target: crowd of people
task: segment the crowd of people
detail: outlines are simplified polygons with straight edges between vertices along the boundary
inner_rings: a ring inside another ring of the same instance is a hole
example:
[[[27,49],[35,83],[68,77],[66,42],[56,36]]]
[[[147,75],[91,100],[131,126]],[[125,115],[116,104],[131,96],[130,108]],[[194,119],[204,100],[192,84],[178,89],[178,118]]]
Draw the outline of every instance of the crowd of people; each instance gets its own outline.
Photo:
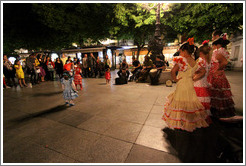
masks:
[[[38,84],[45,81],[53,81],[57,79],[63,78],[63,72],[68,71],[72,75],[74,75],[77,85],[81,84],[81,81],[77,80],[83,77],[82,76],[86,78],[91,77],[89,78],[103,77],[106,70],[111,68],[111,62],[107,55],[103,62],[98,58],[100,57],[95,58],[92,52],[88,57],[86,53],[83,58],[81,63],[79,59],[76,58],[66,57],[63,54],[61,58],[56,58],[54,63],[48,55],[37,53],[32,53],[21,63],[20,59],[17,58],[13,65],[9,60],[7,55],[4,55],[3,60],[4,88],[16,87],[19,83],[20,87],[27,87],[26,80],[33,85]],[[18,83],[16,82],[16,78],[18,79]]]
[[[225,47],[230,41],[226,39],[226,35],[220,31],[214,31],[212,41],[212,47],[208,46],[208,41],[204,41],[200,47],[194,46],[194,38],[189,38],[189,40],[181,45],[177,55],[173,58],[174,66],[171,71],[171,74],[174,82],[178,82],[175,92],[169,95],[165,107],[163,118],[171,128],[181,129],[191,131],[201,127],[207,127],[211,121],[210,116],[222,118],[233,117],[235,113],[234,103],[232,99],[232,94],[230,90],[230,85],[225,75],[224,70],[228,62],[229,54]],[[34,85],[46,81],[53,81],[56,74],[59,79],[64,78],[64,72],[72,77],[75,90],[82,90],[82,77],[101,77],[104,75],[108,85],[111,77],[110,72],[111,62],[107,54],[103,62],[97,57],[96,59],[92,52],[88,56],[86,53],[82,59],[82,63],[76,58],[62,56],[62,58],[56,58],[55,63],[49,57],[42,54],[32,54],[26,58],[25,64],[23,67],[18,59],[12,64],[8,59],[6,54],[3,58],[4,87],[8,88],[12,86],[16,86],[15,77],[18,79],[18,84],[22,87],[27,86],[25,79],[25,73],[28,75],[30,83]],[[162,72],[168,64],[166,61],[161,60],[161,56],[157,56],[154,62],[146,55],[142,66],[134,56],[132,58],[132,67],[131,71],[132,75],[130,77],[129,65],[124,58],[117,73],[119,77],[129,81],[144,82],[149,75],[152,85],[156,85]]]

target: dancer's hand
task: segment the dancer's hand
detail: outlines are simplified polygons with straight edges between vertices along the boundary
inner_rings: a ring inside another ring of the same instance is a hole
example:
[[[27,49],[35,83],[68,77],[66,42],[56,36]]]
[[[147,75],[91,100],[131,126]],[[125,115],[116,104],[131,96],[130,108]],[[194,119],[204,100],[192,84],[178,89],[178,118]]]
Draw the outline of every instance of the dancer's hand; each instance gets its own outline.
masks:
[[[181,77],[179,78],[174,79],[175,82],[177,82],[183,78]]]

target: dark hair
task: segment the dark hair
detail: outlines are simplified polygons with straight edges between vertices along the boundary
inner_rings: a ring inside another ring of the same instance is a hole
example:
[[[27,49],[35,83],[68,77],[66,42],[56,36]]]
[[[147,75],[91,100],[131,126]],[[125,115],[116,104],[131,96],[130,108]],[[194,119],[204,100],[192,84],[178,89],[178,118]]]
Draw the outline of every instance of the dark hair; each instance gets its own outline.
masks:
[[[17,65],[17,62],[20,60],[16,59],[14,63],[14,65]]]
[[[180,46],[180,48],[182,51],[186,50],[190,55],[194,54],[195,60],[199,58],[198,49],[198,47],[194,45],[191,45],[187,42],[183,44]]]
[[[179,56],[180,52],[178,51],[172,56]]]
[[[220,36],[223,32],[222,31],[217,29],[217,31],[216,29],[213,33],[213,36],[218,36],[216,35]]]
[[[205,60],[206,58],[207,63],[210,63],[212,54],[212,50],[210,46],[209,47],[208,43],[203,44],[200,48],[199,46],[198,52],[200,53],[201,51],[205,56]]]

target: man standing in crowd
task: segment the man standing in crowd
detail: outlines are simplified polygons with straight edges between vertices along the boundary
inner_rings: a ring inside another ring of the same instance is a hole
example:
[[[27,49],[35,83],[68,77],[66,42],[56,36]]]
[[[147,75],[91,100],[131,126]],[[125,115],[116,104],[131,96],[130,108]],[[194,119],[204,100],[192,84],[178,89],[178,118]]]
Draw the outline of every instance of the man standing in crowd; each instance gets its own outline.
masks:
[[[7,80],[8,85],[10,85],[10,80],[12,81],[14,86],[16,86],[15,79],[14,80],[15,76],[15,70],[11,62],[8,60],[7,55],[4,55],[3,60],[3,73],[4,75]]]
[[[32,55],[28,55],[30,56],[26,58],[27,72],[30,76],[30,81],[33,85],[36,84],[37,84],[37,82],[36,78],[37,78],[35,70],[35,61],[34,54],[30,54]]]
[[[83,60],[82,58],[83,68],[84,75],[87,79],[88,76],[88,71],[89,73],[88,68],[87,54],[85,54]]]

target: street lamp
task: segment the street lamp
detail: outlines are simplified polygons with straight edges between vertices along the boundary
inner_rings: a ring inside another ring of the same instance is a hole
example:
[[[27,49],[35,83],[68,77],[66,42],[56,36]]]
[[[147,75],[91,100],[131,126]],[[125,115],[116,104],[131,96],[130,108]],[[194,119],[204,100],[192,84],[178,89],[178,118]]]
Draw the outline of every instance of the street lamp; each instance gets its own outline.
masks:
[[[150,56],[153,62],[154,60],[155,62],[156,56],[161,56],[161,58],[163,61],[165,57],[164,56],[162,50],[163,52],[163,43],[161,39],[160,24],[160,9],[167,10],[168,6],[168,3],[165,3],[161,9],[161,3],[158,3],[153,6],[153,7],[157,7],[156,12],[156,24],[154,36],[149,42],[148,47],[148,52],[151,52],[151,56]]]

